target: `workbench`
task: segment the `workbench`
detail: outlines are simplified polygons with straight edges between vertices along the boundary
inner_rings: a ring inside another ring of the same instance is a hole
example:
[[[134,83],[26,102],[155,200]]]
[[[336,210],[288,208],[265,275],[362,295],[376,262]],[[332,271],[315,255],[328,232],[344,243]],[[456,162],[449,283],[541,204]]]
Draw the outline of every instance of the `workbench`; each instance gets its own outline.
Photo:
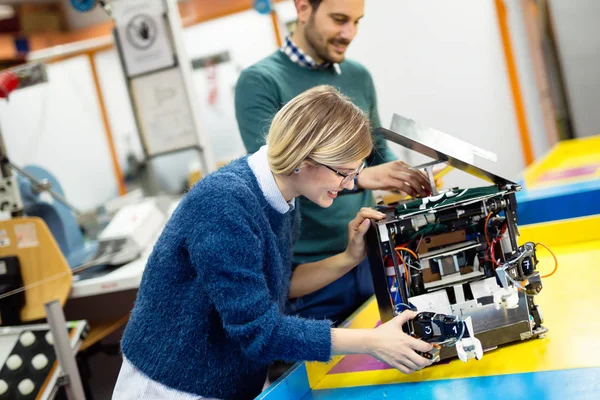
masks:
[[[550,247],[557,256],[559,264],[557,272],[544,280],[544,288],[536,299],[544,315],[544,325],[550,330],[544,338],[522,341],[485,352],[481,360],[469,360],[466,364],[457,359],[439,363],[407,376],[367,355],[352,355],[335,357],[328,363],[306,362],[297,364],[257,398],[266,400],[367,399],[487,399],[598,399],[600,394],[600,314],[597,309],[600,302],[600,268],[600,215],[589,217],[555,221],[520,227],[521,234],[520,243],[528,241],[542,242]],[[375,328],[380,321],[376,300],[372,298],[359,309],[344,325],[349,328]],[[549,273],[554,268],[554,258],[540,247],[538,251],[539,269],[542,273]]]

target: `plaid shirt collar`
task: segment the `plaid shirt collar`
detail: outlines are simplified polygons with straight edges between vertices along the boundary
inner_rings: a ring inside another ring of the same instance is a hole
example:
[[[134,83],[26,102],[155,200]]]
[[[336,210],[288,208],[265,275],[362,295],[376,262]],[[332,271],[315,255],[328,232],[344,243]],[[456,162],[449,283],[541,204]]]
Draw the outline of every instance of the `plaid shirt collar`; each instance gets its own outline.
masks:
[[[280,51],[287,55],[291,61],[303,67],[311,69],[319,70],[323,70],[331,67],[335,70],[336,74],[341,75],[341,70],[339,64],[337,63],[324,62],[319,65],[313,58],[306,54],[292,41],[291,36],[288,35],[286,38],[284,43],[280,49]]]

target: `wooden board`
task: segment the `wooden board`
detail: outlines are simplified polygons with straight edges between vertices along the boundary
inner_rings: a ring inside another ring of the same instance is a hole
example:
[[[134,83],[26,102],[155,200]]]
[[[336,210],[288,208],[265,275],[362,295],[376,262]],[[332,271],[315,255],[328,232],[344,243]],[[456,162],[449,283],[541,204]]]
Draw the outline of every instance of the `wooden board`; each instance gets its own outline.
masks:
[[[124,316],[120,318],[106,321],[89,321],[90,329],[87,335],[80,348],[81,353],[86,350],[95,344],[99,342],[113,333],[125,325],[126,325],[129,319],[129,313]]]
[[[0,257],[17,256],[20,263],[24,286],[36,284],[25,291],[26,303],[21,312],[21,318],[23,322],[32,321],[45,318],[44,304],[53,300],[58,300],[63,306],[71,290],[72,278],[72,273],[66,260],[50,231],[42,219],[34,217],[20,217],[0,222]]]

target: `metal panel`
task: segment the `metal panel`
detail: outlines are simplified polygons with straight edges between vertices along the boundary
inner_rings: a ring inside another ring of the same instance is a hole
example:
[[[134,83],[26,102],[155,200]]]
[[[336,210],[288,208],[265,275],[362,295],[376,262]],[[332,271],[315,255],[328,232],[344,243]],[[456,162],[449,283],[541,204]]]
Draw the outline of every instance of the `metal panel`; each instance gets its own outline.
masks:
[[[439,161],[447,163],[454,167],[481,179],[500,185],[514,184],[516,183],[487,171],[476,164],[476,157],[482,158],[496,162],[495,154],[477,147],[438,130],[422,126],[410,119],[394,114],[390,130],[379,127],[379,131],[386,139]]]

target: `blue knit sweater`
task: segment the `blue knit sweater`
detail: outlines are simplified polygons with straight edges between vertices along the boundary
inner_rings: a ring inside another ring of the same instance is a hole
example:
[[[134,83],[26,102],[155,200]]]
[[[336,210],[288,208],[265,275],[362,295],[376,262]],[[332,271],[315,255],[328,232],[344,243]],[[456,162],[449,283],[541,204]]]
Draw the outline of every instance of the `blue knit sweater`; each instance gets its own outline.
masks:
[[[245,157],[202,179],[184,198],[165,227],[147,263],[134,309],[122,339],[122,350],[126,358],[138,369],[152,379],[175,389],[207,397],[226,399],[252,399],[261,391],[269,364],[276,360],[292,361],[307,360],[328,361],[331,355],[330,325],[328,321],[309,320],[281,314],[287,298],[291,273],[290,259],[294,210],[282,215],[267,202]]]

